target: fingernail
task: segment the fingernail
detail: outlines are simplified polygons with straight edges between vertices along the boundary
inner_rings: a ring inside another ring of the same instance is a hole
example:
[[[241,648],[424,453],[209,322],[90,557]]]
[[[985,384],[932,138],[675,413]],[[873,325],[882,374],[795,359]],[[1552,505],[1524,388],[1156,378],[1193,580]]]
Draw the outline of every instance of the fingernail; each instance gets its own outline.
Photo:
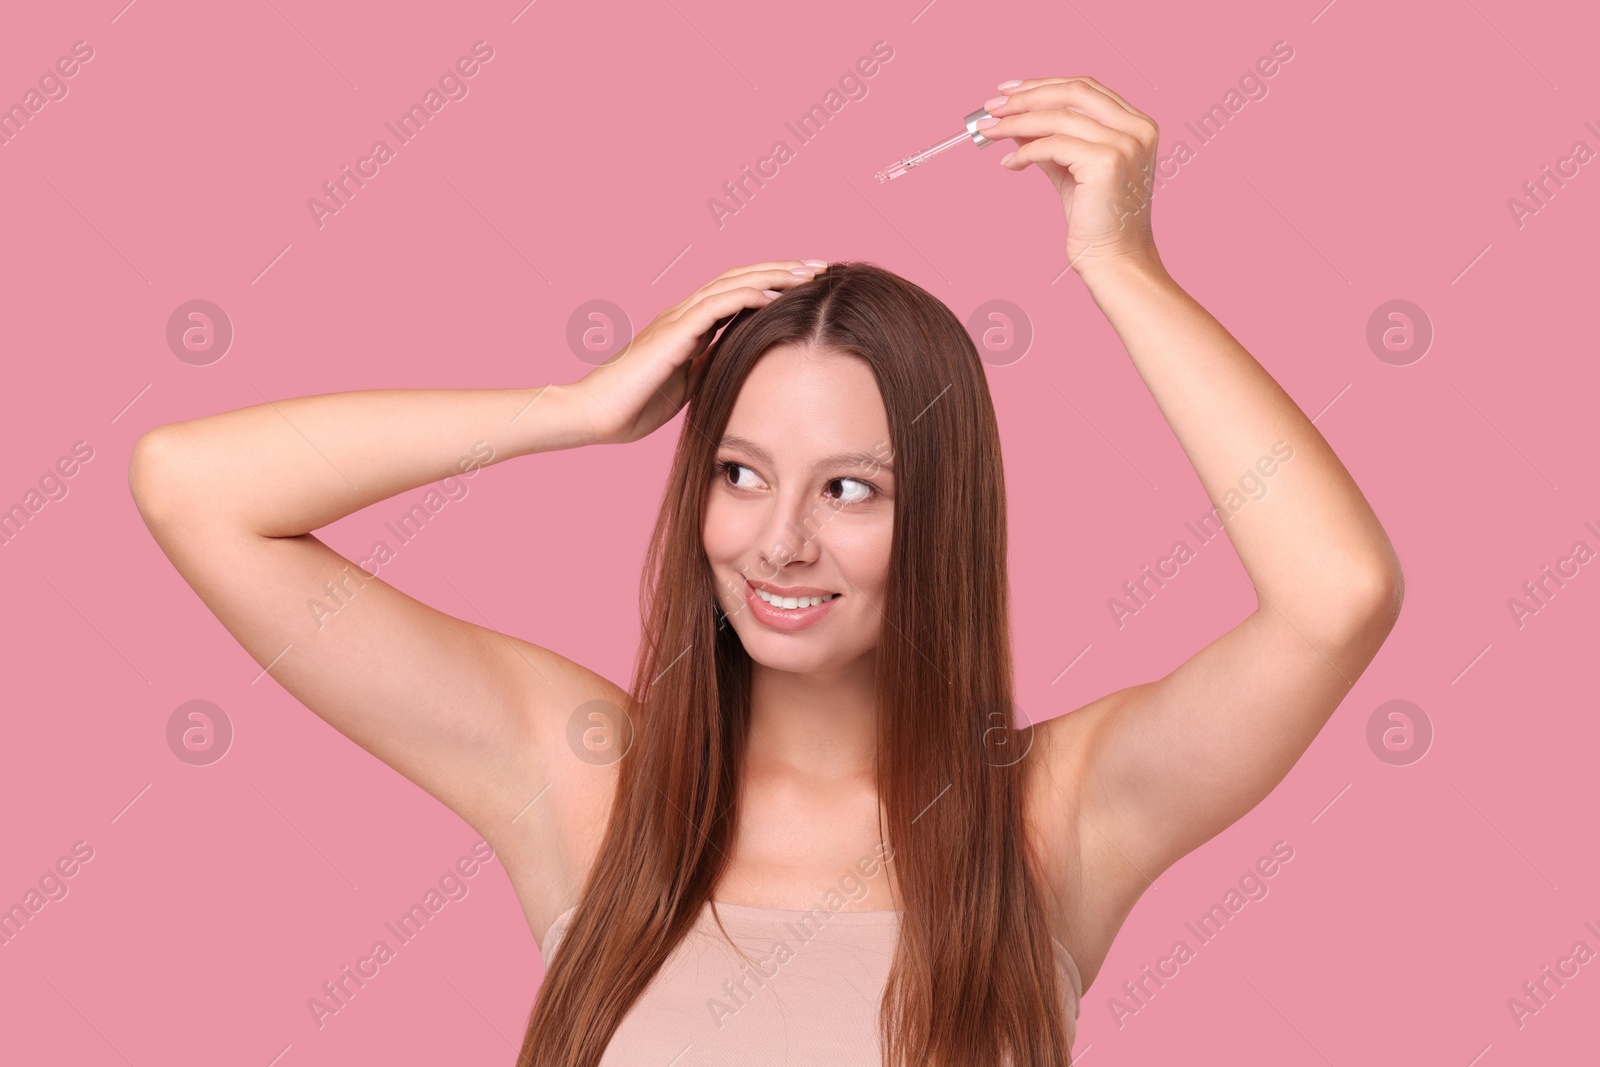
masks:
[[[1015,155],[1015,151],[1002,157],[999,162],[1003,166],[1009,163],[1009,162]]]
[[[1012,79],[1001,83],[996,87],[1003,91],[1014,89],[1022,84],[1021,80]]]
[[[828,265],[827,261],[817,260],[803,260],[802,262],[807,265],[820,268]]]
[[[999,119],[990,116],[980,120],[975,124],[977,129],[989,129],[999,124]]]
[[[814,273],[814,271],[808,268],[790,268],[790,273],[797,275],[811,277]]]
[[[983,109],[992,113],[1005,105],[1008,101],[1010,97],[1002,95],[994,97],[984,102]]]
[[[763,290],[764,294],[770,297],[776,297],[781,295],[780,291],[772,290]]]

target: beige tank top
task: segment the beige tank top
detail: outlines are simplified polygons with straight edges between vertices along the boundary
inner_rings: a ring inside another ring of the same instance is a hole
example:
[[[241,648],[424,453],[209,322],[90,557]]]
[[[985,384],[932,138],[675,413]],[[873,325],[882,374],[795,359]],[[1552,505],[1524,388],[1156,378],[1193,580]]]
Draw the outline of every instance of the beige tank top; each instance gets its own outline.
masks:
[[[898,930],[898,911],[842,912],[780,910],[717,902],[716,909],[728,934],[750,959],[742,958],[723,936],[707,904],[684,940],[677,945],[617,1029],[601,1061],[601,1067],[646,1064],[656,1067],[732,1067],[751,1064],[827,1064],[831,1067],[882,1067],[878,1034],[878,1013]],[[1059,966],[1065,1027],[1070,1045],[1074,1040],[1082,990],[1078,968],[1067,949],[1052,937]],[[544,959],[552,961],[576,908],[559,914],[544,939]]]

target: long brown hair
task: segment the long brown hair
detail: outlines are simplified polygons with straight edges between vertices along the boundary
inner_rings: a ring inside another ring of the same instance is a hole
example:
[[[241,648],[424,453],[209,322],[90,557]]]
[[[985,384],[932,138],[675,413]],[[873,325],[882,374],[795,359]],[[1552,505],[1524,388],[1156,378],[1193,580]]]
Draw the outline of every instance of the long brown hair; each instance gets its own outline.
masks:
[[[603,842],[531,1013],[517,1067],[595,1067],[617,1027],[715,892],[734,846],[750,694],[750,659],[720,609],[701,535],[716,450],[743,382],[758,359],[775,345],[796,344],[853,354],[871,366],[886,410],[895,472],[893,531],[876,664],[877,782],[902,903],[898,941],[880,1010],[880,1041],[885,1065],[1056,1067],[1070,1063],[1056,960],[1023,816],[1025,753],[1032,736],[1014,723],[1004,476],[996,418],[980,357],[960,321],[933,294],[869,262],[841,261],[762,308],[742,311],[722,330],[688,410],[646,560],[641,588],[642,638],[627,709],[633,736],[618,765],[617,792]]]

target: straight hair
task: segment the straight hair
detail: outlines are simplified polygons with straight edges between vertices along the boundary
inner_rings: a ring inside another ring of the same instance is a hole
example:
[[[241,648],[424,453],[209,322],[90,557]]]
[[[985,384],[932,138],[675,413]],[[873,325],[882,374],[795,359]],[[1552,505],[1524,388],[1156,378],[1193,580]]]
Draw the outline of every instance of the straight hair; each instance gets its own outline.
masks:
[[[1023,824],[1030,728],[1016,725],[1010,633],[1005,484],[997,422],[982,362],[963,325],[941,301],[920,287],[867,261],[841,261],[762,307],[738,312],[711,344],[703,377],[687,409],[641,579],[641,641],[625,713],[632,737],[618,763],[616,793],[604,838],[530,1014],[517,1067],[596,1067],[619,1024],[713,897],[734,846],[750,703],[751,660],[721,610],[701,534],[716,453],[743,382],[761,356],[776,346],[797,345],[859,357],[872,369],[886,411],[895,469],[895,506],[875,682],[878,721],[876,781],[900,898],[899,934],[879,1012],[880,1051],[886,1067],[1063,1067],[1070,1064],[1063,993],[1039,875],[1042,856]]]

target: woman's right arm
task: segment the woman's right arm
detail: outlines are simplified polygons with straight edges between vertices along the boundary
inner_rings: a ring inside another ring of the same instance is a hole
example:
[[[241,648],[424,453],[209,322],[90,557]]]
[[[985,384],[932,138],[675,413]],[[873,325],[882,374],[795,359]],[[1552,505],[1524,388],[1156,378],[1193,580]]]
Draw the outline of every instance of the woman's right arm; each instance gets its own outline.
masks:
[[[556,653],[435,610],[389,585],[329,548],[310,532],[374,503],[478,466],[524,455],[600,442],[587,394],[572,385],[552,385],[544,389],[378,390],[290,398],[158,427],[138,439],[129,466],[130,487],[142,517],[174,567],[241,645],[294,697],[346,736],[450,807],[499,849],[513,819],[571,760],[559,749],[567,715],[589,699],[624,700],[619,687]],[[537,814],[516,829],[553,829]]]
[[[709,361],[714,333],[742,310],[758,308],[827,267],[784,259],[727,270],[657,316],[622,352],[575,383],[538,389],[374,390],[292,398],[158,427],[136,442],[129,468],[130,489],[148,527],[174,566],[234,637],[292,695],[335,728],[454,810],[499,852],[519,893],[536,937],[572,898],[588,872],[614,791],[614,763],[597,766],[567,751],[566,725],[575,708],[598,698],[626,708],[629,696],[615,684],[554,652],[434,610],[375,577],[321,543],[311,532],[372,504],[472,467],[543,451],[639,440],[672,418],[692,396]]]

